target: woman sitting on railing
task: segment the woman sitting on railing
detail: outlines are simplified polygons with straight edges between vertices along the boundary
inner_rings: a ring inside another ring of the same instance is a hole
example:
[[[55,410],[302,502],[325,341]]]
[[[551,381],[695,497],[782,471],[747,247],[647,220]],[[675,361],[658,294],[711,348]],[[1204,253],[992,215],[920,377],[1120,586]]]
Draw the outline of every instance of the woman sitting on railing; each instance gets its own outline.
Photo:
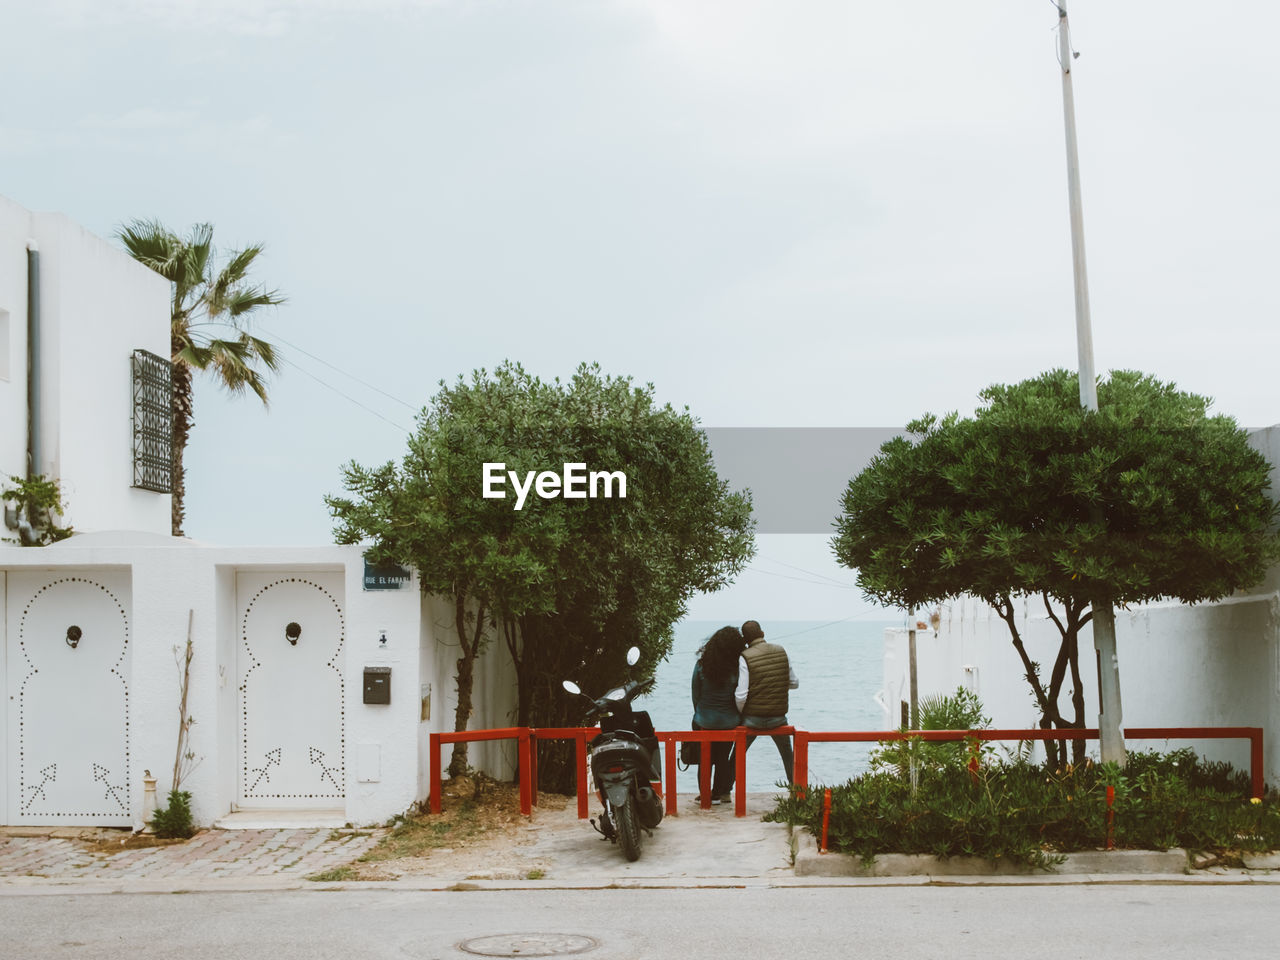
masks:
[[[691,690],[694,712],[692,728],[713,730],[732,729],[739,725],[740,719],[734,697],[735,689],[738,681],[739,657],[746,644],[742,634],[733,626],[725,626],[714,633],[699,651],[699,658],[692,673]],[[734,784],[735,775],[731,742],[713,742],[711,746],[712,777],[711,782],[712,804],[727,802]]]

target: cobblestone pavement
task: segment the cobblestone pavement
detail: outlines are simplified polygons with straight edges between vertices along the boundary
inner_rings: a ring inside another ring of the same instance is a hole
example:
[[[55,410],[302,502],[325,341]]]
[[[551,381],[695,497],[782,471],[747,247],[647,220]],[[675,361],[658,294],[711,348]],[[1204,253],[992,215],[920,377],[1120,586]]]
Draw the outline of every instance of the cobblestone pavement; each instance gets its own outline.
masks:
[[[111,835],[108,831],[57,830],[41,835],[17,835],[9,831],[0,832],[0,879],[35,877],[55,879],[128,880],[176,880],[184,878],[225,879],[270,876],[300,879],[334,869],[360,857],[377,843],[381,830],[286,829],[220,830],[203,830],[187,843],[113,851],[107,848],[112,841],[90,843],[91,839]]]

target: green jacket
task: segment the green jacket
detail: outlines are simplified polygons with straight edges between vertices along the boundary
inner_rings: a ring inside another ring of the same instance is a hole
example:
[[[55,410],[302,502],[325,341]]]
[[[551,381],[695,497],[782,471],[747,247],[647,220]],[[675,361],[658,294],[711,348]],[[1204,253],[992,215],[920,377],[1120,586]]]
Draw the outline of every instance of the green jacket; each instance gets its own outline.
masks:
[[[762,641],[747,646],[742,654],[748,666],[748,689],[746,702],[743,709],[743,716],[772,717],[784,716],[788,711],[788,695],[790,674],[788,657],[784,647]]]

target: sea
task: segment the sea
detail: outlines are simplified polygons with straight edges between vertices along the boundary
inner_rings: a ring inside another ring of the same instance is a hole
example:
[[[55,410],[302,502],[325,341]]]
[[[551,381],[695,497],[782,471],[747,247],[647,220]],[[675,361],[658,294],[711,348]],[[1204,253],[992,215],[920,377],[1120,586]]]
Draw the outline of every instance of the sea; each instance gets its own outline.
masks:
[[[851,618],[840,622],[760,621],[767,641],[783,644],[801,685],[790,693],[788,721],[810,731],[881,730],[887,727],[886,713],[876,698],[883,684],[884,630],[901,624]],[[682,621],[676,625],[674,644],[668,659],[658,665],[653,692],[635,701],[637,708],[648,710],[657,730],[690,730],[693,711],[689,684],[700,646],[725,623],[706,621]],[[868,756],[875,744],[818,743],[810,745],[809,784],[839,785],[867,769]],[[757,740],[747,755],[747,789],[751,792],[773,792],[785,778],[781,760],[771,739]],[[696,767],[677,773],[677,790],[680,795],[697,796]]]

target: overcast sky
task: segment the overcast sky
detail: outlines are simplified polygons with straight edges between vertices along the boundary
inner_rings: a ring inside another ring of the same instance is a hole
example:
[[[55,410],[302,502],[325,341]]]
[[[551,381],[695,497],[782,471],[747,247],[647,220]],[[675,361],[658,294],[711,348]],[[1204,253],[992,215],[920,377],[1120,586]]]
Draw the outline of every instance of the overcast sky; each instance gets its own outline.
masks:
[[[332,527],[321,497],[340,490],[339,465],[400,458],[413,417],[443,379],[513,358],[543,377],[568,374],[582,360],[655,384],[661,399],[689,407],[705,426],[897,426],[926,411],[971,410],[981,387],[1077,364],[1055,10],[1049,0],[854,2],[847,0],[323,0],[46,0],[2,5],[0,31],[0,192],[30,209],[60,211],[105,237],[130,217],[158,217],[177,230],[210,220],[222,245],[265,242],[258,277],[290,298],[261,328],[281,345],[288,363],[272,387],[270,412],[200,382],[188,464],[188,535],[211,543],[325,543]],[[1074,0],[1070,5],[1096,368],[1140,368],[1216,399],[1216,409],[1253,428],[1277,422],[1280,113],[1279,7],[1241,0],[1213,3]],[[828,562],[823,537],[765,537],[760,558],[734,594],[694,608],[701,615],[734,619],[745,598],[770,607],[757,615],[834,619],[862,609],[850,577]]]

